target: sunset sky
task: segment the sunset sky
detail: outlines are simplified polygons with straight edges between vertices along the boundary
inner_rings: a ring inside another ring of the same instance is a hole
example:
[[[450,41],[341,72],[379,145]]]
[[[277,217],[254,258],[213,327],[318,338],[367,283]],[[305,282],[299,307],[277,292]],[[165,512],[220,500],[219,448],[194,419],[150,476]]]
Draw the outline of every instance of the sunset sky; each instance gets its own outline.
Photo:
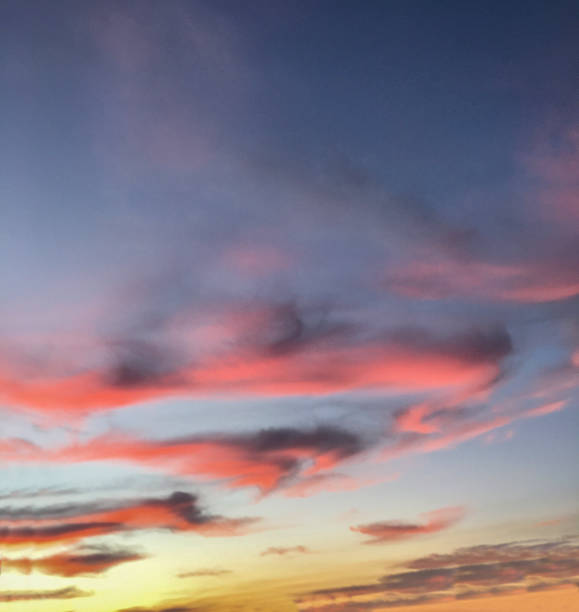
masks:
[[[278,0],[0,0],[0,608],[9,612],[380,612],[572,612],[579,609],[579,12],[574,1]]]

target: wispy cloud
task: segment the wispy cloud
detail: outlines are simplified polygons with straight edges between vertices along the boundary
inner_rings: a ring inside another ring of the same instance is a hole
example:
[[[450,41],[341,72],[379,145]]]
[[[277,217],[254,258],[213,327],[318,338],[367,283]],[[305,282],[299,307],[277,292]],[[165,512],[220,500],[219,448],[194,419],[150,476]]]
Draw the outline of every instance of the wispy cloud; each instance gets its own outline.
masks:
[[[444,508],[423,514],[424,519],[421,523],[413,523],[396,520],[392,521],[385,521],[359,525],[350,527],[351,531],[357,532],[370,537],[370,539],[365,541],[366,544],[377,544],[406,539],[437,532],[450,528],[462,519],[465,514],[465,508],[461,507],[453,507],[449,508]]]
[[[4,591],[0,593],[0,602],[10,602],[50,600],[64,600],[92,596],[91,592],[82,590],[76,587],[66,587],[60,589],[50,590]]]
[[[431,256],[426,261],[422,259],[406,265],[402,269],[386,274],[386,285],[389,289],[414,298],[437,300],[443,299],[464,298],[480,301],[500,301],[526,303],[552,302],[569,299],[579,295],[579,275],[577,271],[577,262],[564,259],[551,261],[500,263],[454,259],[437,259]]]

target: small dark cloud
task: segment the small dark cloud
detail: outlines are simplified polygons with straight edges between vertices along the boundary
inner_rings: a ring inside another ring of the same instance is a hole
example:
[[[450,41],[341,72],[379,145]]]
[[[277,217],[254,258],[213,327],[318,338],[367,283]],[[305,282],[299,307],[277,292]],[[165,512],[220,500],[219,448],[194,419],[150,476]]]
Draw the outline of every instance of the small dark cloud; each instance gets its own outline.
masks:
[[[65,588],[54,590],[44,590],[8,591],[0,592],[0,602],[36,601],[41,600],[60,600],[91,596],[92,592],[82,590],[76,587],[65,587]]]
[[[225,575],[233,573],[233,570],[221,568],[199,568],[201,569],[185,572],[179,573],[178,576],[179,578],[202,577],[216,577]]]
[[[264,341],[264,350],[272,355],[284,355],[306,349],[313,345],[333,340],[338,341],[351,338],[356,329],[354,325],[346,322],[330,321],[329,307],[313,307],[305,308],[301,307],[294,301],[286,301],[271,307],[268,311],[269,322],[266,326],[266,337]]]
[[[289,547],[270,547],[265,550],[261,552],[261,556],[265,556],[274,555],[282,556],[296,554],[308,554],[312,552],[308,547],[301,545]]]
[[[175,606],[163,607],[161,603],[161,607],[137,607],[125,608],[117,610],[116,612],[209,612],[209,608],[195,605],[196,606]]]
[[[129,340],[131,341],[118,342],[112,347],[110,361],[103,375],[103,383],[116,388],[127,388],[151,385],[173,387],[183,384],[179,372],[187,361],[167,346],[157,345],[150,341]]]
[[[357,434],[338,427],[320,426],[310,430],[301,430],[294,428],[278,428],[264,429],[252,436],[231,438],[231,442],[245,447],[251,452],[268,454],[266,453],[296,449],[311,449],[321,453],[333,451],[337,453],[342,459],[361,452],[364,448],[364,443]]]
[[[510,354],[513,350],[512,338],[504,325],[499,324],[489,328],[474,328],[446,337],[438,337],[423,329],[409,327],[396,330],[389,335],[391,339],[406,347],[412,347],[419,350],[455,357],[470,362],[481,362],[488,363],[497,362]]]

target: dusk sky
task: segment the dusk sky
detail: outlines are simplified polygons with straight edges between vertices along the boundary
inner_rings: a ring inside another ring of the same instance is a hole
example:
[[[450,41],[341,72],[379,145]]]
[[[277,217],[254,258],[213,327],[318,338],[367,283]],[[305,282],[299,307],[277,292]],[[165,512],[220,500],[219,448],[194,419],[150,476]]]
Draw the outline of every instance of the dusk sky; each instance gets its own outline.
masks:
[[[0,0],[0,608],[9,612],[526,612],[572,612],[579,609],[579,8],[575,1],[276,0]]]

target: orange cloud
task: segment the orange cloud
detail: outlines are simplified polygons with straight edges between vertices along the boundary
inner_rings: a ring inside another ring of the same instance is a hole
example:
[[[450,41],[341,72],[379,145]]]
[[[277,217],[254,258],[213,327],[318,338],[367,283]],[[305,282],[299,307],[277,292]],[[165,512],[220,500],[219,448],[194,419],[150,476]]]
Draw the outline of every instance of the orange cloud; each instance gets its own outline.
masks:
[[[221,516],[205,514],[199,507],[197,498],[187,493],[176,492],[166,498],[138,500],[101,508],[97,505],[90,506],[43,508],[33,511],[25,509],[0,509],[0,542],[5,545],[29,545],[67,543],[72,543],[89,537],[105,535],[131,530],[152,529],[166,529],[185,532],[189,531],[210,537],[244,535],[258,520],[254,518],[229,519]]]
[[[33,571],[38,571],[46,574],[70,577],[103,573],[115,566],[128,562],[142,560],[144,556],[128,551],[103,549],[83,552],[64,552],[42,558],[5,558],[2,562],[2,571],[16,571],[29,574]]]

